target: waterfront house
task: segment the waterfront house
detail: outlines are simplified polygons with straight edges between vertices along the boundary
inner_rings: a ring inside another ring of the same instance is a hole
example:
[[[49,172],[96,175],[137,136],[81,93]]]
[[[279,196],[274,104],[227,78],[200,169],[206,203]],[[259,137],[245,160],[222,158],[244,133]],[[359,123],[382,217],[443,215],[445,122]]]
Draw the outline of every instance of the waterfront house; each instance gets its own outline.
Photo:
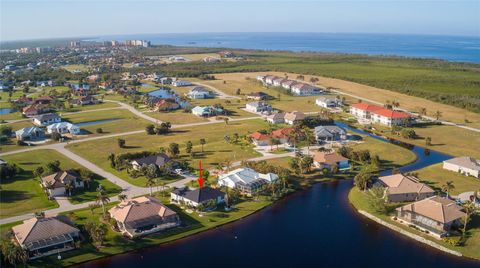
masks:
[[[32,123],[35,125],[40,126],[46,126],[52,124],[61,122],[61,117],[58,115],[54,113],[50,113],[48,114],[43,114],[36,116],[32,119]]]
[[[54,217],[48,217],[40,216],[25,220],[22,224],[12,227],[13,234],[16,241],[27,253],[30,260],[36,259],[46,256],[51,255],[70,250],[75,249],[75,240],[79,239],[80,231],[66,216],[59,215]]]
[[[273,98],[269,95],[263,92],[252,92],[246,95],[247,100],[253,100],[257,101],[266,100],[272,99]]]
[[[44,130],[38,127],[32,126],[34,127],[27,127],[20,129],[15,132],[16,138],[17,140],[22,141],[28,140],[31,141],[40,140],[44,138],[45,136]]]
[[[80,177],[76,172],[71,170],[61,171],[42,177],[41,178],[41,184],[50,197],[63,196],[67,194],[66,189],[66,185],[71,185],[75,188],[83,188],[84,184]]]
[[[192,109],[192,114],[203,117],[207,117],[219,115],[219,114],[223,113],[223,109],[214,107],[212,106],[197,106]]]
[[[330,142],[337,141],[345,141],[347,138],[347,134],[346,130],[340,127],[333,125],[328,125],[324,126],[319,126],[315,127],[314,132],[315,137],[318,143]]]
[[[350,113],[360,120],[368,120],[373,123],[376,123],[388,126],[409,125],[411,120],[411,115],[407,113],[384,108],[380,106],[363,103],[357,103],[350,106]]]
[[[160,99],[154,104],[153,111],[169,111],[179,109],[181,106],[173,99]]]
[[[335,166],[341,171],[350,169],[349,160],[341,155],[337,153],[333,152],[316,152],[313,157],[314,161],[313,165],[317,168],[322,169],[326,168],[331,171],[334,166]]]
[[[188,187],[178,188],[171,192],[171,201],[176,203],[185,204],[192,207],[198,207],[200,204],[205,205],[212,200],[214,201],[216,205],[221,204],[225,202],[225,193],[221,191],[207,186],[207,187],[198,188],[191,191]]]
[[[36,104],[34,103],[23,108],[22,111],[23,115],[24,115],[27,117],[31,117],[36,116],[40,114],[46,113],[50,111],[50,109],[47,105],[41,104]]]
[[[340,100],[336,98],[332,98],[322,97],[316,99],[316,105],[317,105],[324,108],[333,108],[337,107],[341,105],[341,100]]]
[[[350,107],[350,113],[358,119],[370,119],[371,117],[371,113],[377,110],[385,109],[383,107],[376,105],[372,105],[365,103],[355,103],[357,104],[352,104]]]
[[[172,82],[172,85],[176,87],[178,87],[191,86],[192,84],[191,82],[183,80],[176,80]]]
[[[164,205],[156,198],[148,196],[143,196],[137,198],[126,200],[108,210],[111,218],[115,220],[117,227],[122,234],[132,238],[153,233],[162,231],[176,227],[180,225],[180,219],[176,212]]]
[[[279,175],[271,173],[264,174],[257,172],[252,169],[248,168],[240,168],[232,171],[226,174],[220,175],[218,181],[218,186],[224,186],[228,187],[232,189],[237,189],[242,192],[247,194],[251,194],[261,189],[262,185],[271,183],[277,180]]]
[[[257,101],[255,102],[251,102],[246,104],[246,110],[253,113],[267,113],[272,111],[272,106],[271,106],[266,103],[262,101]]]
[[[396,208],[396,216],[398,220],[403,221],[410,225],[413,225],[422,230],[428,231],[429,234],[435,237],[440,238],[448,234],[452,227],[460,225],[460,219],[466,216],[461,207],[451,200],[437,196],[433,196],[428,198]]]
[[[293,125],[300,122],[304,120],[306,116],[305,115],[304,113],[296,111],[292,111],[294,112],[288,112],[286,113],[284,118],[284,122],[288,124]]]
[[[472,158],[473,157],[462,156],[464,157],[458,157],[443,161],[443,168],[452,171],[468,176],[472,176],[476,178],[480,178],[480,160]]]
[[[152,164],[156,165],[159,168],[163,169],[167,163],[171,162],[172,161],[170,157],[163,153],[159,153],[159,154],[152,155],[132,160],[131,162],[133,169],[138,170],[143,166],[148,166]]]
[[[59,123],[55,123],[47,126],[47,133],[50,134],[54,133],[65,134],[69,134],[76,135],[80,134],[80,128],[77,126],[68,122],[61,122]]]
[[[209,90],[203,87],[199,86],[192,88],[186,95],[190,98],[193,99],[204,99],[212,97]]]
[[[378,178],[378,184],[383,187],[385,187],[385,196],[387,202],[409,202],[421,200],[435,195],[435,191],[431,188],[425,184],[419,182],[418,178],[411,176],[403,175],[405,174],[393,174],[395,175],[383,176]]]

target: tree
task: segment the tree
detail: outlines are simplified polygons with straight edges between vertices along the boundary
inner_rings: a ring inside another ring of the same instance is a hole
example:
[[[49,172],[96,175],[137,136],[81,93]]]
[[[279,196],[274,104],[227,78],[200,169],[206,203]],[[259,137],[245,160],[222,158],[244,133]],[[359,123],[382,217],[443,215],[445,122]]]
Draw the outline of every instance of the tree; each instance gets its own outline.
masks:
[[[193,147],[193,143],[191,141],[187,141],[186,146],[186,153],[190,154],[192,151]]]
[[[432,144],[432,138],[431,137],[427,137],[426,136],[425,141],[426,146],[431,146]]]
[[[117,141],[119,148],[124,148],[126,143],[125,139],[117,139]]]
[[[5,260],[13,266],[16,267],[16,265],[20,263],[24,265],[26,268],[26,264],[29,258],[28,253],[20,246],[16,244],[10,239],[6,239],[4,240],[2,239],[1,251],[3,256]]]
[[[294,171],[296,175],[299,175],[300,173],[300,167],[299,163],[298,158],[291,158],[289,162],[289,167]]]
[[[145,169],[144,175],[149,179],[153,179],[159,177],[160,175],[160,171],[157,165],[153,164],[149,164]]]
[[[115,154],[111,153],[110,155],[109,153],[108,160],[110,161],[110,165],[112,168],[116,168]]]
[[[150,196],[154,195],[153,194],[152,189],[156,184],[156,182],[155,178],[147,178],[146,184],[147,188],[148,186],[150,190]]]
[[[97,189],[97,191],[96,204],[102,206],[103,216],[104,218],[106,215],[105,205],[109,203],[110,202],[110,198],[109,198],[107,193],[105,189],[102,185],[99,185]]]
[[[128,199],[126,198],[128,198],[126,194],[119,194],[118,197],[118,199],[122,202],[126,200]]]
[[[367,189],[369,183],[373,182],[372,181],[373,174],[377,171],[376,167],[375,167],[371,165],[365,165],[361,166],[360,170],[354,178],[355,185],[361,190],[363,191]]]
[[[102,223],[99,223],[92,221],[85,223],[85,229],[89,235],[90,239],[98,246],[102,246],[108,229],[106,225]]]
[[[147,125],[145,129],[147,134],[150,135],[154,135],[155,133],[155,126],[152,124],[148,125]]]
[[[68,183],[65,186],[65,191],[67,192],[68,196],[71,196],[74,188],[74,186],[72,182]]]
[[[385,202],[385,188],[383,187],[374,187],[370,189],[368,199],[370,204],[375,210],[376,211],[382,213],[386,213],[387,209]]]
[[[202,154],[204,151],[204,145],[206,144],[206,140],[203,138],[200,139],[201,148]]]
[[[96,133],[101,134],[103,133],[103,129],[101,128],[97,128],[96,131]]]
[[[416,134],[414,130],[412,129],[403,128],[401,131],[401,135],[403,138],[410,139],[414,139],[416,136]]]
[[[40,166],[38,167],[34,170],[34,176],[38,177],[40,179],[42,175],[43,175],[45,171],[43,167]]]
[[[425,107],[421,107],[423,108],[420,108],[419,114],[422,116],[426,116],[427,114],[427,109]]]
[[[46,169],[48,174],[51,174],[57,172],[61,170],[60,167],[60,162],[57,160],[50,162],[46,164]]]
[[[466,215],[465,217],[463,231],[463,236],[465,236],[466,235],[467,225],[471,217],[476,211],[477,209],[475,204],[469,200],[463,204],[464,211]]]
[[[311,171],[311,168],[313,163],[313,159],[312,157],[307,155],[307,156],[302,157],[300,161],[300,165],[302,172],[303,173],[307,173]]]
[[[0,125],[0,136],[4,136],[9,137],[11,136],[13,132],[12,133],[12,129],[11,127],[6,125],[2,125],[1,127]]]
[[[242,89],[238,88],[236,90],[236,95],[240,95],[241,94],[241,90]]]
[[[442,115],[442,112],[437,110],[434,114],[434,116],[436,119],[438,121]]]
[[[53,132],[51,135],[51,139],[55,141],[60,141],[62,138],[61,134],[56,132]]]
[[[229,122],[229,118],[228,117],[224,117],[225,126],[226,124],[227,126]]]
[[[450,191],[454,189],[455,187],[453,183],[453,181],[448,181],[443,185],[442,186],[442,191],[446,192],[447,196],[446,196],[448,200],[449,196]]]
[[[93,173],[89,170],[83,168],[81,169],[80,170],[80,176],[82,180],[87,186],[88,189],[90,189],[91,183],[93,179]]]
[[[170,143],[169,146],[168,151],[171,157],[173,158],[177,158],[180,153],[179,145],[176,143]]]
[[[309,148],[311,144],[315,143],[316,139],[315,135],[313,134],[312,130],[307,127],[303,127],[302,132],[303,135],[305,140],[307,143],[307,155],[309,152]]]

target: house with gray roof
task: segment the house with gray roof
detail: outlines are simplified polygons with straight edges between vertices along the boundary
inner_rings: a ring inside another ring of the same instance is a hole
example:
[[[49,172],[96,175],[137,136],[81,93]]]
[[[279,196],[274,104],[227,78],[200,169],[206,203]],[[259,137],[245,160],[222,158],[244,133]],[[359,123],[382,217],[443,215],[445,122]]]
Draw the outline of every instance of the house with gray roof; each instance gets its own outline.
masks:
[[[66,216],[59,216],[53,217],[44,217],[40,216],[25,220],[22,224],[14,226],[12,229],[15,240],[23,249],[27,251],[30,260],[36,259],[42,257],[70,250],[75,249],[75,242],[79,237],[80,231]]]
[[[17,140],[22,141],[28,140],[31,141],[40,140],[44,139],[45,135],[45,134],[44,130],[38,127],[32,126],[34,127],[27,127],[20,129],[15,132],[16,138]]]
[[[272,106],[269,105],[265,102],[261,101],[257,101],[255,102],[251,102],[246,104],[246,110],[247,110],[254,113],[258,113],[271,112],[272,110]]]
[[[188,187],[178,188],[171,192],[171,201],[178,203],[184,203],[188,205],[193,207],[197,207],[201,204],[206,205],[209,201],[214,200],[217,205],[225,202],[225,193],[221,191],[207,186],[207,187],[198,188],[191,191]]]
[[[319,126],[315,127],[314,132],[314,134],[318,143],[330,142],[335,141],[343,141],[347,139],[347,134],[346,130],[340,127],[333,125],[329,125],[325,126]]]
[[[47,126],[56,123],[60,123],[61,121],[61,117],[58,115],[54,113],[49,113],[47,114],[43,114],[36,116],[32,119],[32,123],[38,126]]]
[[[136,159],[135,159],[131,162],[133,169],[138,170],[143,166],[147,166],[153,164],[157,166],[158,168],[162,168],[166,165],[165,164],[173,160],[164,153],[158,153],[160,154],[151,155]]]
[[[465,156],[463,157],[458,157],[447,160],[443,162],[443,168],[452,171],[468,176],[472,176],[476,178],[480,178],[480,160]]]

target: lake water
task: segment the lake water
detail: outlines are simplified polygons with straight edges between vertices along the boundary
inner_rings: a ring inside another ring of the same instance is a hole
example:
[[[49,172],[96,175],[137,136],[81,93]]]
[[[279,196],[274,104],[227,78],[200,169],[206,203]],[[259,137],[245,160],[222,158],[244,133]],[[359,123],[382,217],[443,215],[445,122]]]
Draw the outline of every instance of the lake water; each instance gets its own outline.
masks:
[[[174,91],[172,90],[163,89],[160,89],[156,90],[148,92],[148,95],[160,98],[166,99],[171,98],[175,98],[176,96]]]
[[[5,115],[16,112],[14,109],[8,108],[0,108],[0,115]]]
[[[411,57],[434,58],[452,61],[480,63],[480,36],[473,37],[455,36],[415,35],[387,34],[359,34],[337,33],[186,33],[184,34],[157,34],[102,36],[91,40],[115,40],[138,39],[150,40],[154,45],[165,44],[180,46],[238,48],[249,49],[303,51],[330,52],[377,55],[395,55]]]
[[[449,255],[408,238],[359,215],[348,203],[348,192],[353,186],[352,180],[341,180],[332,182],[320,183],[306,190],[295,193],[269,207],[246,218],[206,232],[173,242],[79,265],[76,267],[89,268],[109,267],[122,268],[139,266],[144,267],[169,267],[216,266],[233,268],[258,267],[400,267],[454,267],[458,268],[469,267],[480,267],[480,262]],[[424,167],[450,158],[450,156],[433,151],[427,154],[423,148],[416,146],[407,146],[418,156],[417,161],[400,169],[405,172]],[[337,123],[353,132],[366,135],[384,142],[391,142],[383,138]]]

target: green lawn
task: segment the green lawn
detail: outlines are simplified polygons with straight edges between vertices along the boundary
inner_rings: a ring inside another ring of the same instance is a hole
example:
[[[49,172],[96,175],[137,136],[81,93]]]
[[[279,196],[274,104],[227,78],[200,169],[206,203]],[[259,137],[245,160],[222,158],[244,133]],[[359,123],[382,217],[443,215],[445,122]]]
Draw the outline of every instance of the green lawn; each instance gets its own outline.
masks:
[[[480,259],[480,216],[478,213],[473,216],[472,220],[469,224],[469,229],[467,232],[467,236],[468,238],[464,246],[452,246],[448,244],[441,240],[432,237],[427,234],[418,231],[414,229],[396,222],[390,219],[388,215],[381,214],[375,211],[370,204],[367,197],[366,193],[362,192],[355,186],[350,192],[348,197],[351,204],[358,210],[363,210],[389,223],[394,225],[432,241],[448,248],[461,252],[464,256],[477,259]]]
[[[55,201],[49,201],[46,195],[41,188],[39,178],[33,177],[33,172],[37,166],[44,166],[49,162],[56,160],[60,160],[62,169],[80,168],[80,165],[54,150],[38,150],[29,152],[15,154],[1,157],[8,162],[16,164],[24,170],[23,172],[11,180],[2,180],[1,184],[2,190],[0,197],[1,203],[0,218],[4,218],[53,208],[58,206]],[[70,198],[73,203],[77,203],[89,201],[93,201],[95,197],[95,187],[100,183],[104,186],[110,195],[118,194],[122,189],[96,174],[95,181],[91,186],[91,190],[80,191]]]
[[[416,171],[414,171],[418,173],[420,179],[432,187],[441,190],[442,186],[448,181],[453,181],[455,188],[451,191],[450,195],[457,195],[467,191],[471,191],[480,190],[480,180],[476,178],[472,177],[468,177],[455,172],[443,169],[443,163],[432,165],[427,167]]]
[[[183,238],[239,219],[247,216],[271,204],[271,201],[243,201],[235,206],[235,210],[227,212],[220,210],[206,213],[204,217],[199,217],[197,213],[187,214],[178,207],[174,205],[167,205],[171,208],[179,213],[182,221],[186,226],[172,229],[161,233],[149,235],[138,239],[133,240],[127,239],[115,232],[109,227],[108,232],[106,237],[105,246],[98,250],[94,246],[87,242],[83,243],[81,249],[63,253],[61,262],[55,256],[47,257],[31,263],[32,267],[52,267],[67,266],[99,258],[152,246]],[[78,226],[82,227],[87,221],[92,220],[98,221],[101,216],[101,207],[95,210],[93,216],[89,209],[85,209],[74,211],[74,221]],[[109,204],[109,209],[114,204]],[[163,198],[162,202],[167,198]]]
[[[208,121],[207,119],[193,115],[192,113],[186,113],[182,110],[175,110],[177,111],[165,112],[145,112],[145,114],[152,117],[162,121],[169,122],[172,124],[184,124],[189,123],[204,122]]]
[[[66,65],[62,66],[62,68],[68,71],[73,73],[76,70],[83,72],[87,72],[89,68],[88,65],[82,64],[68,64],[70,65]]]
[[[107,158],[110,153],[120,154],[118,153],[145,151],[158,151],[161,147],[168,148],[169,144],[174,142],[180,144],[181,158],[192,162],[193,166],[197,166],[198,160],[202,160],[206,168],[213,167],[228,160],[231,161],[237,161],[254,157],[259,155],[250,145],[246,146],[235,145],[227,143],[223,139],[224,135],[231,135],[234,133],[241,135],[253,132],[266,127],[266,123],[262,120],[246,120],[248,121],[232,122],[227,125],[221,123],[210,125],[173,129],[171,134],[165,135],[147,135],[144,133],[85,142],[68,145],[68,149],[95,163],[107,171],[110,172],[131,183],[140,186],[145,186],[145,178],[131,179],[125,171],[118,171],[110,167],[110,164]],[[193,150],[196,152],[196,156],[192,161],[191,157],[185,154],[185,143],[190,140],[194,144]],[[118,137],[126,140],[126,148],[119,148],[117,144]],[[201,151],[201,146],[198,141],[202,138],[206,139],[203,154]]]

